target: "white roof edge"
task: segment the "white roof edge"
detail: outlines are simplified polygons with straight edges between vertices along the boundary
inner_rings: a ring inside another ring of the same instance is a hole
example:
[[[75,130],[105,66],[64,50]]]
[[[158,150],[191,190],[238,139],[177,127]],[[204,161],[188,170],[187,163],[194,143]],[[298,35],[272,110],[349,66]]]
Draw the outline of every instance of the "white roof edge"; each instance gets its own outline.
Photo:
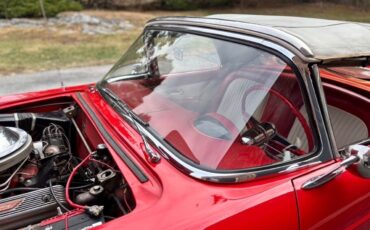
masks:
[[[325,61],[327,60],[348,58],[361,57],[370,57],[370,24],[364,23],[333,20],[285,16],[267,16],[257,15],[235,14],[218,14],[205,17],[211,19],[218,19],[244,23],[250,25],[255,25],[273,28],[302,41],[312,53],[313,58]]]

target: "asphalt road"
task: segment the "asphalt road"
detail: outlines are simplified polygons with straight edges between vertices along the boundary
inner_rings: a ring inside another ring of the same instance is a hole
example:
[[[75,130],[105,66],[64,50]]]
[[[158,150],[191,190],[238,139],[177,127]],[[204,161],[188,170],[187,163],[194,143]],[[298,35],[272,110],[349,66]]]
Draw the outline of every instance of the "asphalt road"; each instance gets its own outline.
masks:
[[[83,67],[66,69],[46,71],[42,72],[25,74],[21,74],[8,76],[0,76],[0,96],[8,95],[12,94],[36,91],[48,89],[57,88],[64,86],[71,86],[83,84],[88,83],[96,82],[104,76],[108,71],[111,67],[111,65],[102,65],[104,66]]]

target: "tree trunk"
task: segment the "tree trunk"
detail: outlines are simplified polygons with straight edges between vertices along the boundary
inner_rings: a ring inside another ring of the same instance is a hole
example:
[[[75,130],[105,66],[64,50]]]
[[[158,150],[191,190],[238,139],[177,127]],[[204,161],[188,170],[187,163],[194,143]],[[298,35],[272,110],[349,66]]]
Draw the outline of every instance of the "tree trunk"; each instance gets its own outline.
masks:
[[[47,18],[44,6],[44,0],[39,0],[41,12],[43,17],[46,22]]]

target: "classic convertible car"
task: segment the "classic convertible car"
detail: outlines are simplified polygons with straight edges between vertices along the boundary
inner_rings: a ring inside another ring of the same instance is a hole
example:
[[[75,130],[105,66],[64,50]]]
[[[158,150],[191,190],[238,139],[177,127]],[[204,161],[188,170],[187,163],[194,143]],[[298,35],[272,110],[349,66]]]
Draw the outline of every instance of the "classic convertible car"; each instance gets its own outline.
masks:
[[[7,229],[222,229],[370,229],[370,24],[290,17],[245,15],[213,15],[205,18],[169,17],[155,19],[148,22],[142,34],[98,84],[73,87],[1,97],[0,104],[0,229]]]

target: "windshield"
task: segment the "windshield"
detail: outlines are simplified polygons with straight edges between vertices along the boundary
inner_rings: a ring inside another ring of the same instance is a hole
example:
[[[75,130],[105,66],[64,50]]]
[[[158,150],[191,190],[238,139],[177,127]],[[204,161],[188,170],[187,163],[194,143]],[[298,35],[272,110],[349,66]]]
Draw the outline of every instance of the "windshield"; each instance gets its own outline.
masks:
[[[314,146],[312,132],[310,128],[305,107],[297,77],[289,65],[277,56],[253,47],[217,39],[179,32],[148,30],[138,39],[104,78],[101,85],[115,94],[125,103],[144,121],[168,144],[187,160],[202,167],[214,170],[232,170],[263,166],[292,160],[305,155],[313,150]]]

